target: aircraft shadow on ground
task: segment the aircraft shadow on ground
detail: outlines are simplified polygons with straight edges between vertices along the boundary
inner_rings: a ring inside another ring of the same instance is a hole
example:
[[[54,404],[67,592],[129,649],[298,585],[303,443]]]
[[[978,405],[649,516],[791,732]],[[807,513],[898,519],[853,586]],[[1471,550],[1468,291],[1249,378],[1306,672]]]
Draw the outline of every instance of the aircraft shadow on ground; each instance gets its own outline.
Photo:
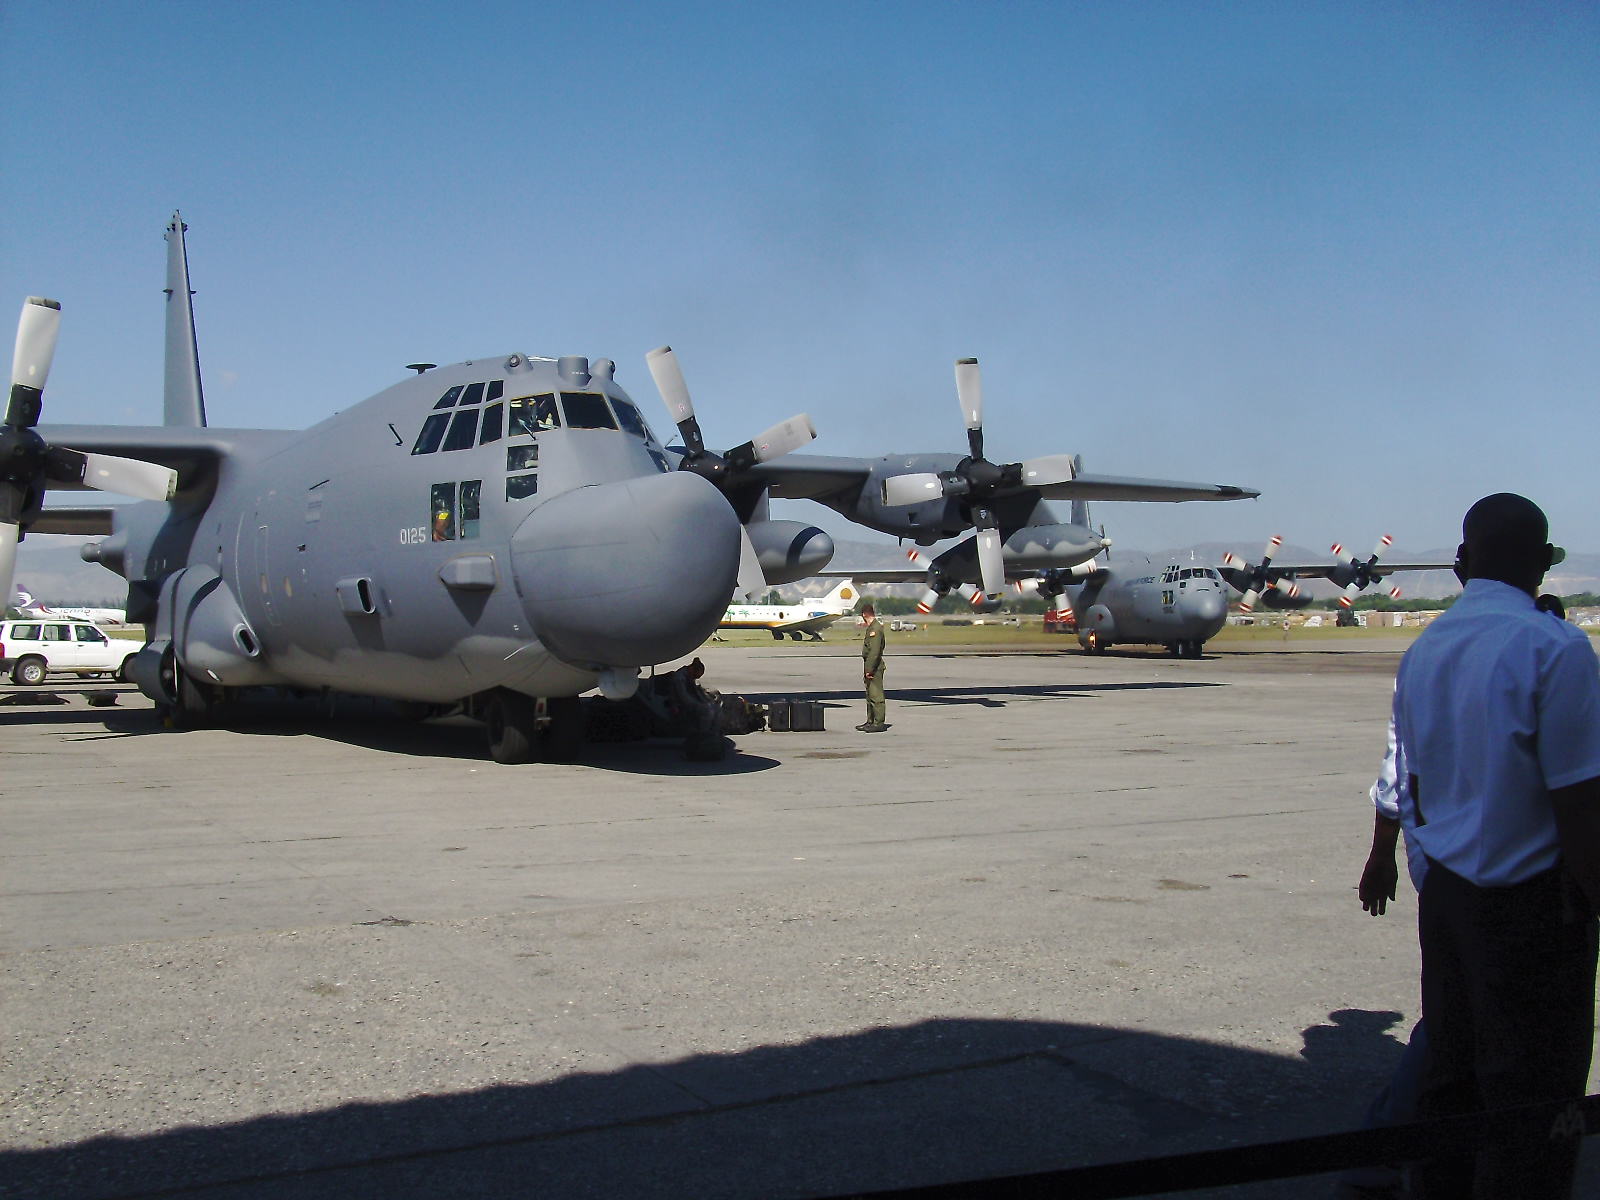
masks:
[[[1095,694],[1135,691],[1158,691],[1226,687],[1231,684],[1214,681],[1163,681],[1075,684],[1063,683],[1003,685],[975,687],[918,687],[902,688],[893,686],[891,673],[886,696],[891,707],[896,701],[932,704],[976,705],[986,707],[1004,707],[1009,700],[1062,699],[1089,699]],[[826,703],[861,704],[863,694],[860,687],[828,690],[791,691],[784,694],[760,692],[743,693],[747,699],[762,703],[781,698],[813,700]]]
[[[178,1194],[239,1200],[290,1196],[298,1200],[435,1200],[439,1197],[810,1197],[1036,1172],[1353,1128],[1371,1093],[1389,1077],[1401,1046],[1390,1034],[1399,1013],[1345,1010],[1305,1032],[1306,1049],[1299,1059],[1115,1027],[1000,1019],[943,1019],[592,1074],[284,1115],[128,1137],[108,1136],[55,1148],[0,1152],[0,1174],[7,1196],[83,1200]],[[1303,1181],[1250,1188],[1251,1197],[1299,1196]]]
[[[241,701],[219,719],[218,727],[239,735],[282,738],[313,737],[383,753],[425,758],[490,761],[482,725],[459,717],[417,722],[400,717],[384,702],[342,696],[330,706],[325,700],[287,698]],[[627,774],[665,777],[742,775],[774,769],[782,764],[778,760],[741,750],[716,763],[686,761],[680,740],[652,739],[641,742],[586,744],[577,764]],[[63,710],[54,707],[27,715],[0,708],[0,724],[68,724],[84,728],[73,740],[183,734],[167,725],[154,708]],[[507,772],[537,769],[544,764],[496,767]]]

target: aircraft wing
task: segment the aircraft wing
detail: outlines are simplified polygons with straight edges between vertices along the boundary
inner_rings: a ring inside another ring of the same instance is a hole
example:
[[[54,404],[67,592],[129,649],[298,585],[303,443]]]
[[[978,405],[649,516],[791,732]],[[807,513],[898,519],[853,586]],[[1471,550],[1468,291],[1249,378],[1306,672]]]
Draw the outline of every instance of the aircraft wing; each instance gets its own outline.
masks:
[[[56,507],[43,509],[40,514],[28,527],[29,533],[99,536],[110,535],[113,531],[113,515],[116,510],[112,507]]]
[[[816,577],[856,579],[864,582],[875,583],[907,583],[926,582],[928,578],[928,567],[882,568],[854,567],[836,567],[831,565],[816,572]]]
[[[266,454],[283,442],[300,435],[298,431],[151,426],[40,425],[38,432],[47,443],[89,453],[98,453],[156,463],[179,472],[178,489],[184,490],[210,478],[222,460],[237,453]],[[63,488],[53,490],[82,490]]]
[[[771,495],[778,498],[819,500],[829,497],[860,490],[870,476],[876,460],[835,456],[806,455],[794,453],[758,465],[750,469],[749,475],[769,488]]]
[[[1199,483],[1134,477],[1123,477],[1082,473],[1069,481],[1038,487],[1037,492],[1046,499],[1163,502],[1248,499],[1260,496],[1258,490],[1235,485]]]
[[[1281,563],[1275,560],[1270,565],[1268,574],[1279,578],[1291,576],[1297,579],[1331,579],[1335,574],[1349,569],[1349,563],[1334,563],[1324,562],[1309,564]],[[1383,578],[1392,573],[1403,571],[1448,571],[1454,568],[1454,562],[1433,562],[1417,563],[1389,562],[1381,560],[1367,570],[1374,578]]]

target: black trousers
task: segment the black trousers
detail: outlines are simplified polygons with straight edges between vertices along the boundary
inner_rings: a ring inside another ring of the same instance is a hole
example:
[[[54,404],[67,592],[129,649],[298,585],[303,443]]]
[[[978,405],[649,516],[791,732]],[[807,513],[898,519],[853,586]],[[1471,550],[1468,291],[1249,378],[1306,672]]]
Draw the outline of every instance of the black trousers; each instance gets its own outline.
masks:
[[[1578,905],[1559,867],[1509,888],[1481,888],[1430,860],[1419,903],[1423,1017],[1430,1038],[1418,1115],[1424,1119],[1553,1099],[1580,1098],[1585,1092],[1592,1048],[1597,946],[1596,921]],[[1571,1139],[1483,1147],[1476,1155],[1421,1164],[1415,1173],[1416,1195],[1432,1200],[1569,1197],[1579,1142]]]

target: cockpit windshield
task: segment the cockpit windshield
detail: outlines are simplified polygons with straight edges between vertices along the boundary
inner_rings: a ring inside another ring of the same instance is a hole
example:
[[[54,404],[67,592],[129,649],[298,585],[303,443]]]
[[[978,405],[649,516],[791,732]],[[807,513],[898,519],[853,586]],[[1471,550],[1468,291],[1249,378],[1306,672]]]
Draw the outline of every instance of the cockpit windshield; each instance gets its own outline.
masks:
[[[568,429],[618,429],[618,424],[602,394],[579,392],[561,392],[561,398]]]
[[[511,399],[507,407],[507,436],[530,435],[546,430],[559,428],[561,423],[554,395],[548,393]]]

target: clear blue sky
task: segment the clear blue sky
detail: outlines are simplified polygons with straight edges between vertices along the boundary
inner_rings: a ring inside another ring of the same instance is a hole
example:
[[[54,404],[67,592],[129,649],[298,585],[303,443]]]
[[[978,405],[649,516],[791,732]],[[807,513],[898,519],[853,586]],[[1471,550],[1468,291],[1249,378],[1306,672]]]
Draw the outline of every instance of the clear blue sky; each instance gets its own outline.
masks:
[[[642,355],[661,342],[677,346],[711,441],[731,444],[801,408],[817,421],[819,454],[962,449],[951,362],[973,354],[983,363],[994,457],[1080,451],[1094,470],[1251,484],[1263,499],[1240,505],[1101,505],[1095,514],[1122,544],[1150,548],[1204,541],[1368,544],[1385,530],[1411,548],[1454,545],[1463,508],[1488,490],[1521,490],[1547,507],[1558,542],[1600,550],[1594,474],[1600,361],[1600,7],[1590,3],[858,3],[828,4],[53,3],[13,0],[0,9],[1,284],[8,314],[31,292],[60,297],[66,319],[46,421],[157,422],[160,408],[164,222],[176,207],[187,217],[207,402],[214,425],[303,426],[397,381],[405,364],[520,352],[615,358],[625,387],[660,413]]]

